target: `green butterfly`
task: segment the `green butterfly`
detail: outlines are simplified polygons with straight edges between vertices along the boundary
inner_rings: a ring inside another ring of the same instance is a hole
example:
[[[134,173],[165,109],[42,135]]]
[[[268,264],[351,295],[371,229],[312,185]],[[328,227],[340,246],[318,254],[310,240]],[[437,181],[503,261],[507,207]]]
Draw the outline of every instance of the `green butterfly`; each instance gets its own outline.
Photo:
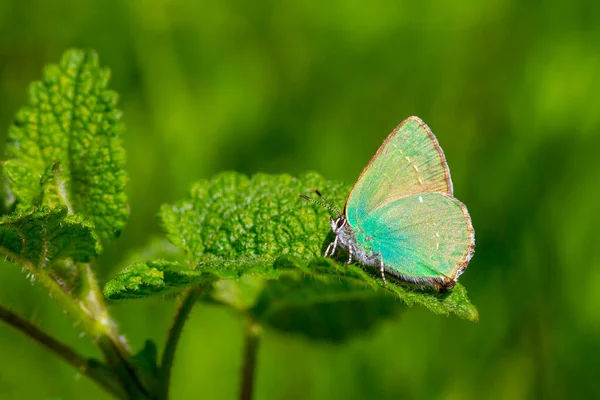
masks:
[[[335,234],[335,239],[327,248],[325,256],[332,256],[339,247],[349,253],[349,263],[356,259],[361,265],[379,267],[385,285],[385,274],[388,273],[404,281],[433,287],[441,291],[452,288],[466,268],[474,253],[475,243],[473,226],[466,206],[453,196],[453,187],[448,166],[443,152],[435,136],[422,120],[413,116],[403,121],[387,138],[358,178],[346,201],[343,214],[336,210],[329,202],[323,203],[301,194],[306,199],[324,206],[336,212],[337,218],[330,217],[331,228]]]

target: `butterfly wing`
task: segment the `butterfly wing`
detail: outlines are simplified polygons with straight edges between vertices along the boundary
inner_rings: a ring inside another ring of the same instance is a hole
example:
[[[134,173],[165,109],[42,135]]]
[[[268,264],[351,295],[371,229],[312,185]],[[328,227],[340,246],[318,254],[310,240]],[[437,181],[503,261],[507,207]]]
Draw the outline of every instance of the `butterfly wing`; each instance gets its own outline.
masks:
[[[435,282],[447,285],[455,280],[466,267],[474,252],[474,231],[467,209],[461,202],[447,194],[441,193],[422,193],[399,198],[376,209],[358,226],[357,234],[368,240],[373,252],[381,255],[387,271],[409,281],[425,283]]]
[[[431,130],[420,118],[412,116],[403,121],[387,138],[362,172],[349,195],[345,207],[345,211],[351,225],[364,220],[369,213],[378,207],[402,197],[418,193],[437,192],[452,195],[453,191],[450,173],[443,152]]]

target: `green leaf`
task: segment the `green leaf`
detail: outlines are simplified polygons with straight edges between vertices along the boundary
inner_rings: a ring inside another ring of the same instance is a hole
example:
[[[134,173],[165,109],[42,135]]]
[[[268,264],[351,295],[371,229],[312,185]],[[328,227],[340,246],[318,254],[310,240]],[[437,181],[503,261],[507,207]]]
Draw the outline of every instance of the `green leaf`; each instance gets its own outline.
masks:
[[[237,173],[223,173],[208,181],[202,181],[194,185],[189,198],[174,205],[162,206],[161,215],[169,240],[188,254],[193,267],[171,262],[157,261],[136,264],[124,270],[105,287],[105,295],[110,299],[136,298],[175,292],[190,286],[203,285],[206,293],[202,300],[226,305],[251,316],[258,322],[286,331],[301,333],[313,338],[340,340],[350,334],[368,329],[383,317],[394,315],[402,302],[408,305],[419,304],[438,314],[454,314],[469,320],[477,320],[477,311],[467,298],[465,288],[458,283],[450,292],[442,294],[405,285],[390,278],[385,289],[377,270],[354,265],[341,265],[333,260],[320,257],[331,238],[328,210],[297,197],[299,193],[308,193],[313,188],[319,188],[336,204],[342,204],[350,188],[340,183],[327,181],[313,172],[296,179],[287,175],[274,176],[259,174],[250,179]]]
[[[143,348],[131,357],[132,364],[136,366],[136,370],[147,388],[153,388],[157,384],[159,368],[158,367],[158,353],[156,345],[152,340],[146,340]]]
[[[106,298],[114,300],[132,298],[142,298],[154,295],[170,293],[175,287],[180,290],[190,285],[202,282],[202,272],[183,266],[178,263],[161,260],[157,260],[144,263],[137,263],[130,266],[121,271],[116,277],[107,283],[104,289],[104,294]]]
[[[74,287],[78,275],[77,267],[71,260],[77,262],[85,262],[99,253],[101,249],[92,225],[84,220],[79,216],[68,215],[66,207],[51,209],[46,206],[39,209],[19,210],[10,215],[0,217],[0,250],[4,255],[26,267],[33,276],[47,275],[57,282],[62,283],[65,289]]]
[[[141,370],[145,371],[150,375],[155,376],[158,371],[158,353],[156,345],[152,340],[146,340],[142,349],[131,357],[132,361],[137,365],[141,367]]]
[[[128,215],[125,192],[126,175],[123,169],[125,154],[119,137],[122,131],[121,112],[116,109],[117,94],[106,89],[109,71],[99,67],[97,54],[93,51],[69,50],[64,55],[59,65],[50,65],[45,68],[43,81],[32,83],[30,90],[30,105],[21,109],[17,114],[14,124],[10,127],[3,170],[9,196],[21,208],[43,205],[52,207],[66,206],[70,213],[80,214],[93,223],[98,234],[103,240],[117,236],[124,226]]]
[[[255,260],[251,263],[245,264],[242,260],[236,261],[215,262],[211,265],[206,264],[199,268],[195,268],[175,262],[162,260],[135,263],[124,269],[114,278],[107,283],[104,289],[105,297],[112,300],[142,298],[158,295],[164,295],[180,291],[188,287],[203,284],[210,284],[223,280],[237,280],[247,275],[253,275],[274,278],[278,276],[278,272],[272,263],[262,263]],[[239,303],[239,298],[234,301]]]
[[[264,290],[250,313],[254,320],[283,331],[302,334],[313,339],[325,339],[331,341],[341,341],[352,335],[367,331],[384,318],[395,316],[402,308],[394,295],[382,293],[375,295],[372,288],[346,280],[333,281],[320,279],[314,276],[304,275],[299,280],[287,275],[277,280],[268,281]]]
[[[184,249],[192,260],[197,263],[214,260],[251,259],[260,259],[271,262],[280,255],[287,255],[309,259],[321,254],[320,249],[325,235],[329,229],[329,214],[326,209],[308,203],[299,197],[298,193],[308,193],[314,188],[320,188],[332,199],[342,204],[350,188],[345,185],[325,180],[316,173],[305,174],[300,179],[285,175],[256,174],[251,180],[240,173],[221,173],[209,181],[200,181],[192,186],[190,198],[176,204],[163,206],[160,215],[169,240],[176,246]]]
[[[446,315],[452,313],[464,319],[474,321],[478,319],[477,309],[469,302],[463,286],[457,284],[453,290],[443,294],[428,292],[390,283],[384,288],[378,271],[366,271],[358,265],[341,265],[330,259],[318,258],[303,266],[296,266],[304,272],[296,277],[288,274],[277,280],[268,281],[256,304],[250,309],[250,313],[256,321],[289,332],[299,333],[314,339],[326,339],[332,341],[340,341],[351,335],[366,331],[384,318],[393,317],[402,308],[398,298],[407,305],[420,304],[437,314]],[[292,261],[287,259],[288,267]]]
[[[330,259],[320,259],[310,265],[314,274],[323,277],[327,277],[331,280],[347,279],[367,285],[373,290],[391,293],[409,306],[417,304],[425,307],[436,314],[445,315],[454,314],[464,319],[474,322],[478,321],[478,312],[475,306],[469,302],[466,289],[459,282],[449,291],[441,293],[431,289],[416,286],[399,281],[392,276],[386,276],[388,283],[385,288],[378,269],[365,269],[356,265],[342,265]]]

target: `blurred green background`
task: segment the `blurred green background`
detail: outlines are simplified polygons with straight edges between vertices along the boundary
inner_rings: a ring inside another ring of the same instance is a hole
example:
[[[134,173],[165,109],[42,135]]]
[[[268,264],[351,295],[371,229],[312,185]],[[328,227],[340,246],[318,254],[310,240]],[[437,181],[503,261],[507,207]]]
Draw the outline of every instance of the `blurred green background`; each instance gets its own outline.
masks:
[[[481,315],[479,324],[437,316],[421,308],[407,309],[368,333],[338,346],[268,331],[259,352],[256,399],[362,399],[366,398],[463,399],[600,398],[597,374],[600,368],[600,258],[598,248],[600,177],[600,6],[594,1],[439,1],[407,2],[307,1],[289,2],[104,0],[83,2],[35,0],[0,1],[0,128],[5,136],[16,110],[27,102],[27,84],[40,78],[43,65],[56,62],[69,47],[94,48],[112,72],[110,87],[120,93],[126,131],[131,219],[121,238],[109,246],[100,261],[102,283],[114,275],[129,252],[162,233],[155,216],[161,204],[184,197],[191,183],[222,170],[295,174],[314,169],[330,179],[353,182],[389,132],[405,117],[417,114],[430,125],[444,149],[451,169],[457,197],[468,205],[476,230],[477,252],[462,280]],[[199,305],[184,332],[174,371],[173,398],[235,398],[238,389],[243,323],[223,309]],[[7,325],[0,323],[0,399],[107,399],[96,386]],[[87,354],[99,354],[52,300],[13,264],[0,263],[0,300]],[[147,336],[163,343],[175,305],[172,299],[117,303],[112,306],[122,330],[137,350]]]

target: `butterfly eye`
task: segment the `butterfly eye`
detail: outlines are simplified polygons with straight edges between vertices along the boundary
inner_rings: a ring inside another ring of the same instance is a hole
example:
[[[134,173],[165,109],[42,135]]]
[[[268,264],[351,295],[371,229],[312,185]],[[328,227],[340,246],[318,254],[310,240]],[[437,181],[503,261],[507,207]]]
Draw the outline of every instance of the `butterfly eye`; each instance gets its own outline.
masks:
[[[338,218],[336,221],[336,227],[337,229],[341,229],[343,226],[345,222],[346,221],[342,218]]]

